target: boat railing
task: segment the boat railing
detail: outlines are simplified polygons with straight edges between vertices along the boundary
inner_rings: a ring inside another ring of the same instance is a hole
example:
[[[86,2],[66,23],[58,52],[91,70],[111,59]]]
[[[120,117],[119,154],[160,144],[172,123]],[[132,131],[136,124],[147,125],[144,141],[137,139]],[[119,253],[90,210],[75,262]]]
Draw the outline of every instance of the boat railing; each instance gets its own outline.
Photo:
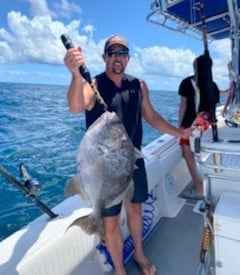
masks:
[[[233,170],[239,173],[240,169],[240,151],[236,151],[236,147],[231,148],[230,150],[217,148],[216,149],[203,147],[198,155],[197,153],[196,155],[196,159],[197,163],[203,167],[207,168],[212,169],[212,173],[210,173],[208,170],[207,174],[208,174],[224,173],[225,170]]]
[[[196,154],[195,155],[196,162],[199,174],[203,181],[204,187],[204,192],[207,197],[215,204],[218,200],[223,191],[227,191],[240,192],[240,181],[239,177],[240,169],[240,151],[236,150],[236,146],[234,151],[232,145],[229,151],[225,148],[221,150],[212,148],[202,147],[200,153]]]
[[[181,19],[181,20],[175,16],[171,15],[167,10],[165,0],[164,1],[158,0],[154,0],[151,5],[151,11],[147,16],[147,21],[175,32],[183,33],[183,34],[195,39],[201,40],[202,36],[202,32],[197,29],[196,28],[191,26],[188,22]]]
[[[150,6],[150,12],[147,16],[147,21],[168,29],[175,31],[196,39],[201,40],[202,38],[202,21],[201,8],[200,1],[196,1],[170,0],[154,0]],[[216,12],[214,13],[209,13],[207,16],[205,13],[205,20],[207,31],[207,38],[209,42],[218,39],[222,39],[230,36],[230,21],[229,16],[234,23],[236,22],[232,18],[236,12],[233,8],[234,4],[229,0],[229,8],[226,2],[223,6],[218,3],[215,4]],[[211,1],[210,0],[204,1],[204,5],[207,9],[211,5]]]

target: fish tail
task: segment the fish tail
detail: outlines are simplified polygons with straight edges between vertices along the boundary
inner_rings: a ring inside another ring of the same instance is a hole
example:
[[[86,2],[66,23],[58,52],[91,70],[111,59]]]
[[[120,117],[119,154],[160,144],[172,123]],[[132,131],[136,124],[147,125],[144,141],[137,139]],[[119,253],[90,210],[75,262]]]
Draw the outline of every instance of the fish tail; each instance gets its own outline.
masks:
[[[79,226],[86,234],[90,235],[95,234],[97,234],[101,237],[99,238],[103,238],[104,234],[104,228],[102,219],[98,219],[94,216],[93,215],[89,215],[87,216],[81,217],[75,220],[68,226],[67,231],[70,227],[75,226]]]

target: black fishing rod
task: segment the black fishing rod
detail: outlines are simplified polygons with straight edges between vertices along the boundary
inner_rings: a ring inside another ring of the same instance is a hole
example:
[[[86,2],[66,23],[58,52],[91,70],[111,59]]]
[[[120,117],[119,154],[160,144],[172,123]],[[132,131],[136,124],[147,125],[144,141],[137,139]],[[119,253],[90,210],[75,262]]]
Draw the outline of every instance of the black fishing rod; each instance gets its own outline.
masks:
[[[92,85],[92,81],[90,73],[88,69],[85,64],[83,64],[79,67],[79,71],[83,78],[91,85]],[[62,42],[67,50],[73,48],[74,48],[74,47],[73,43],[68,34],[62,34],[61,37]]]
[[[0,173],[3,176],[12,184],[19,190],[28,198],[40,208],[44,213],[48,214],[51,218],[55,218],[58,217],[58,213],[57,215],[35,196],[40,190],[40,183],[35,179],[31,177],[22,163],[20,165],[20,174],[24,179],[24,184],[23,184],[17,179],[13,176],[2,166],[0,166]]]
[[[204,46],[204,51],[203,60],[204,64],[203,79],[203,83],[199,83],[199,85],[203,87],[203,91],[202,92],[206,91],[207,93],[209,107],[210,117],[212,125],[212,131],[213,141],[218,141],[217,121],[216,116],[216,105],[215,100],[214,87],[211,68],[212,66],[212,61],[209,54],[207,36],[207,30],[204,13],[204,0],[200,0],[200,13],[202,24],[202,34]],[[201,89],[199,86],[200,90],[200,98],[201,96]]]
[[[102,106],[105,112],[108,108],[108,107],[106,103],[104,101],[100,94],[100,93],[92,81],[90,73],[88,69],[85,64],[83,64],[79,67],[79,71],[83,78],[89,83],[93,90],[95,94],[97,100]],[[72,41],[68,34],[62,34],[60,38],[61,38],[62,42],[67,50],[73,48],[74,48],[73,42]]]

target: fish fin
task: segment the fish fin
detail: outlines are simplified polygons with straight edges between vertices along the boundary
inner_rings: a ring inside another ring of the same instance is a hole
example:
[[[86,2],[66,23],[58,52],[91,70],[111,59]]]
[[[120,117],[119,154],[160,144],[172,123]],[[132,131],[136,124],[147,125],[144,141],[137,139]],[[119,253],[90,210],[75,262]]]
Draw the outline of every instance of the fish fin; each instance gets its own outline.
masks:
[[[67,232],[71,226],[79,226],[86,234],[90,235],[94,234],[98,234],[101,239],[104,238],[104,227],[102,218],[100,219],[98,219],[92,214],[78,218],[71,223],[66,230]]]
[[[65,195],[70,196],[72,196],[76,194],[79,194],[84,201],[89,204],[91,203],[91,201],[84,187],[84,186],[81,181],[80,177],[80,173],[78,173],[69,180],[66,186],[65,191]]]
[[[135,158],[138,159],[140,158],[147,159],[147,158],[138,148],[134,147]]]

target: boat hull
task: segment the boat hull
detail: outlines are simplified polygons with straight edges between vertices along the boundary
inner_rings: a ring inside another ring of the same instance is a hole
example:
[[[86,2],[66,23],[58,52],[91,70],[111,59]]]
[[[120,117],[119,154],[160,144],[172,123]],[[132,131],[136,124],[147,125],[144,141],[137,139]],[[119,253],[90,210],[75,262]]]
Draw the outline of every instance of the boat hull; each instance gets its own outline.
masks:
[[[0,250],[5,252],[0,254],[0,274],[15,274],[24,275],[37,274],[41,275],[54,274],[101,274],[112,269],[112,263],[108,252],[104,244],[100,243],[98,236],[94,235],[88,236],[78,227],[72,227],[67,231],[68,226],[77,218],[85,215],[91,212],[92,208],[86,208],[78,195],[68,198],[52,209],[54,212],[59,214],[59,217],[51,219],[45,214],[41,216],[20,230],[8,237],[0,243]],[[163,135],[151,143],[143,149],[149,184],[149,193],[147,201],[143,205],[143,240],[149,235],[162,217],[175,217],[183,207],[185,199],[177,197],[189,182],[190,178],[185,162],[182,157],[181,149],[177,138],[167,135]],[[134,248],[132,240],[128,231],[124,206],[121,215],[121,222],[124,241],[124,262],[127,263],[133,253]]]

